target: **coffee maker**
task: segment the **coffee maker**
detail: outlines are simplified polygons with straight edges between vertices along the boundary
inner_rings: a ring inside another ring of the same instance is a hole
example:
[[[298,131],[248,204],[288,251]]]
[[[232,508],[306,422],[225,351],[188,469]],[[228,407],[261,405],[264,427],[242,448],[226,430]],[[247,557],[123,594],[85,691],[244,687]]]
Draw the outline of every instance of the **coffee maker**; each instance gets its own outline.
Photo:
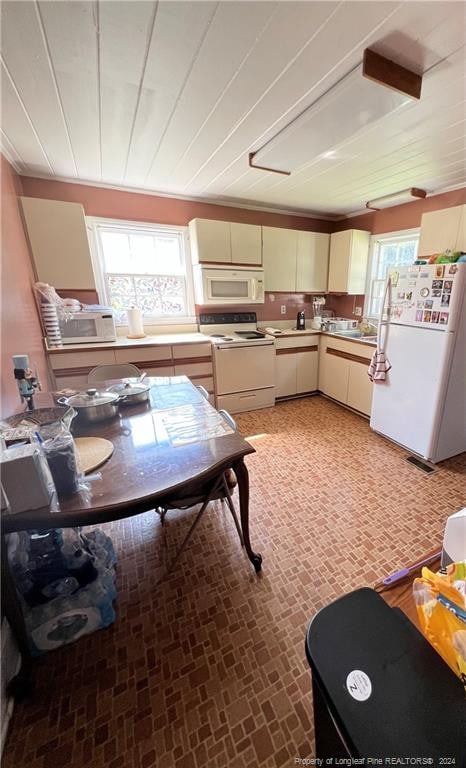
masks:
[[[296,328],[296,330],[305,330],[305,311],[301,311],[297,313]]]

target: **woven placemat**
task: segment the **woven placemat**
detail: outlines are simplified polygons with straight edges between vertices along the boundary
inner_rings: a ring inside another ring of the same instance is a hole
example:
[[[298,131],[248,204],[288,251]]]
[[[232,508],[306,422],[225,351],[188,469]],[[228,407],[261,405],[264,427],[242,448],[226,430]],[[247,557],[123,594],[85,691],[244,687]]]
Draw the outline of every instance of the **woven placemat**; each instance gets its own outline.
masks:
[[[75,439],[76,450],[78,454],[81,471],[86,474],[98,468],[111,457],[114,449],[112,442],[104,438],[92,437],[79,437]]]

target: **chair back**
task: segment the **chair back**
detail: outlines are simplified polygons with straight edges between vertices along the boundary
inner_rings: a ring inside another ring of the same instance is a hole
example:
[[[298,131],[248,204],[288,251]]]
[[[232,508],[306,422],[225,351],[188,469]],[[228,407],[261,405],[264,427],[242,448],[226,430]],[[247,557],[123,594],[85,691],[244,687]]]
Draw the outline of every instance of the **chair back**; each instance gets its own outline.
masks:
[[[235,421],[228,411],[222,409],[218,411],[218,412],[222,417],[234,431],[237,431],[237,425]]]
[[[141,371],[135,365],[128,363],[122,364],[114,364],[98,365],[89,372],[88,377],[88,384],[92,384],[112,379],[118,379],[139,377],[141,375]]]

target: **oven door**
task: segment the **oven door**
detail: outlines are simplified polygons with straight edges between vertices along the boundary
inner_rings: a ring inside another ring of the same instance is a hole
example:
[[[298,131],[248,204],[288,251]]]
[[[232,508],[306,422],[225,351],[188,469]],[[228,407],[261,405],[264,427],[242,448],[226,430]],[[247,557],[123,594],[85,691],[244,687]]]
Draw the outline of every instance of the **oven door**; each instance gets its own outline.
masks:
[[[217,394],[220,395],[274,387],[275,381],[274,365],[275,361],[275,351],[274,344],[267,341],[247,345],[246,341],[232,345],[218,346],[214,347],[214,362]]]

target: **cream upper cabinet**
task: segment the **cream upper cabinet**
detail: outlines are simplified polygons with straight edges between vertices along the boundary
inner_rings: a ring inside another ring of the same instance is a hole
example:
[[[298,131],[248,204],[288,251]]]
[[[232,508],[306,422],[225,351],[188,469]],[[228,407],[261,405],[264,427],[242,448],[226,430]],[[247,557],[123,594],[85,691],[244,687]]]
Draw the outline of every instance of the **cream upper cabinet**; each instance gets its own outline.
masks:
[[[199,263],[261,265],[262,261],[262,227],[258,225],[253,225],[205,219],[193,219],[189,224],[192,259],[193,263]]]
[[[440,253],[448,249],[453,251],[458,250],[466,250],[466,206],[463,205],[425,213],[422,217],[418,253],[419,258]]]
[[[325,233],[321,233],[298,231],[297,238],[296,292],[327,292],[330,235]]]
[[[27,197],[21,197],[21,204],[37,276],[40,281],[48,283],[59,289],[95,289],[95,282],[83,208],[81,204]]]
[[[330,237],[330,252],[328,286],[328,292],[336,292],[352,294],[363,294],[365,290],[365,285],[369,251],[370,233],[366,231],[352,229],[334,233]]]
[[[264,279],[266,291],[276,291],[291,292],[295,291],[296,281],[297,237],[297,231],[288,229],[271,227],[262,227]]]
[[[189,222],[189,230],[192,259],[193,263],[201,263],[205,262],[216,263],[231,263],[232,259],[231,252],[230,223],[222,221],[203,219],[195,219]]]
[[[262,264],[262,227],[259,225],[253,225],[231,222],[230,227],[232,264],[249,264],[259,266]]]

